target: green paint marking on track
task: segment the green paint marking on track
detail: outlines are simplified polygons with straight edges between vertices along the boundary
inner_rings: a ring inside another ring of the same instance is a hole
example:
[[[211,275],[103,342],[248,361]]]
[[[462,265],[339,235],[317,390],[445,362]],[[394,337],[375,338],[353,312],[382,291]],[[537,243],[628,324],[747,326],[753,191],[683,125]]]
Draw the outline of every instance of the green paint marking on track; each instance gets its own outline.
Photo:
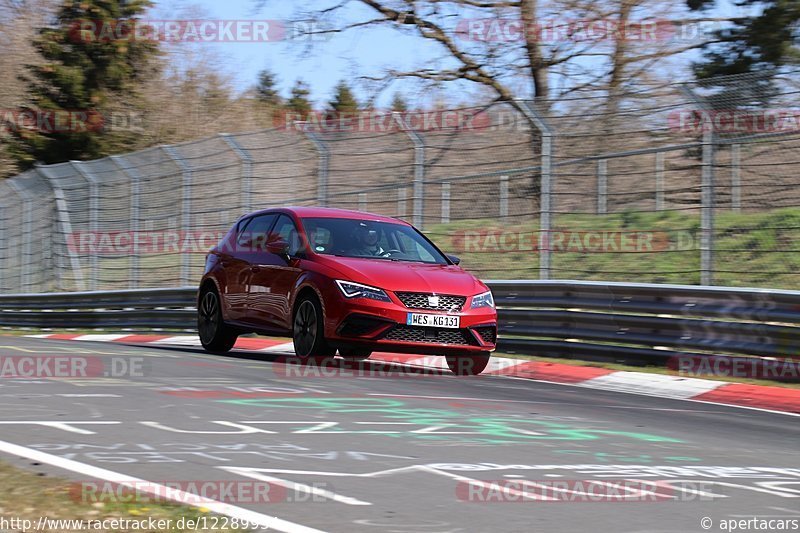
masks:
[[[425,440],[444,440],[462,442],[479,442],[499,444],[520,443],[528,441],[549,440],[587,441],[601,439],[605,437],[618,437],[647,442],[658,442],[681,443],[681,440],[647,433],[584,428],[546,421],[509,418],[471,417],[456,411],[437,409],[411,408],[402,400],[371,398],[260,398],[256,399],[234,399],[218,400],[224,403],[274,409],[310,409],[327,414],[345,413],[356,413],[362,415],[374,415],[380,418],[421,426],[420,428],[398,431],[398,425],[384,431],[373,429],[362,431],[369,434]],[[330,428],[329,432],[354,432]]]

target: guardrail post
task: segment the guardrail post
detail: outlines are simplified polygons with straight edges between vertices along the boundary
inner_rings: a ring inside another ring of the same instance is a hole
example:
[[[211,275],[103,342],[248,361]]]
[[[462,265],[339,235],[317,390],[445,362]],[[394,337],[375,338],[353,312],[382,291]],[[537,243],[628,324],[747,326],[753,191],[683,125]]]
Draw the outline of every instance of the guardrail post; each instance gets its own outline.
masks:
[[[218,134],[224,142],[238,155],[242,162],[242,174],[241,203],[244,213],[249,213],[252,209],[252,199],[253,159],[248,150],[242,147],[235,137],[227,133]]]
[[[441,223],[445,224],[450,222],[450,208],[451,186],[450,182],[443,182],[441,185]]]
[[[665,152],[657,152],[655,155],[655,202],[657,211],[662,211],[665,207],[665,187],[664,183],[665,161]]]
[[[519,107],[526,116],[530,124],[538,130],[541,136],[541,163],[539,243],[538,246],[540,257],[539,277],[544,280],[551,279],[551,252],[549,240],[552,218],[552,166],[553,144],[553,131],[547,123],[527,101],[518,101]]]
[[[715,156],[715,130],[712,118],[712,111],[703,98],[695,93],[688,85],[683,84],[683,90],[703,112],[702,159],[701,167],[702,171],[701,178],[701,240],[700,244],[701,260],[701,285],[713,285],[714,263],[714,214],[715,192],[714,176]]]
[[[509,175],[504,175],[500,177],[499,206],[499,214],[501,219],[506,219],[508,216],[508,206],[509,184]]]
[[[607,214],[607,196],[608,192],[607,159],[602,159],[597,162],[597,214]]]
[[[412,224],[421,230],[424,228],[424,202],[425,158],[425,145],[424,138],[416,131],[412,128],[406,119],[400,113],[396,112],[392,115],[411,140],[414,147],[414,173],[412,195]]]
[[[99,231],[99,221],[98,217],[99,207],[99,190],[98,181],[95,176],[88,172],[80,161],[69,161],[70,165],[86,180],[89,185],[89,231],[96,236]],[[89,280],[89,290],[96,290],[97,282],[99,275],[99,258],[97,253],[93,253],[90,258],[91,270],[91,274]]]
[[[129,277],[128,282],[129,288],[134,289],[138,287],[139,281],[139,271],[140,257],[138,248],[136,244],[138,241],[141,193],[140,175],[134,168],[128,165],[123,156],[110,156],[109,158],[112,162],[128,179],[131,185],[130,208],[130,218],[129,223],[134,245],[134,253],[130,255]]]
[[[731,144],[731,207],[734,212],[741,212],[741,144]]]
[[[329,202],[328,188],[329,168],[330,152],[327,146],[315,133],[311,131],[306,123],[298,123],[301,129],[306,136],[314,145],[318,153],[319,159],[317,193],[317,204],[322,207],[327,207]]]
[[[183,234],[182,239],[186,238],[186,235],[192,230],[191,215],[191,191],[193,174],[192,169],[173,146],[161,146],[165,153],[181,168],[183,178],[182,187],[181,223]],[[181,255],[181,275],[180,277],[182,285],[189,285],[192,281],[190,278],[190,253],[184,251]]]

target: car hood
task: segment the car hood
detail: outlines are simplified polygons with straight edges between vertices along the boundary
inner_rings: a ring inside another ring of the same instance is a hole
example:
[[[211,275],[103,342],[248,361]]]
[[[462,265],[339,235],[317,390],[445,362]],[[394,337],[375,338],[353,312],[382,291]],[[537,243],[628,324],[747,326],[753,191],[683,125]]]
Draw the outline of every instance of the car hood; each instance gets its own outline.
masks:
[[[469,296],[486,291],[486,286],[469,273],[457,266],[356,258],[331,257],[322,257],[322,262],[341,273],[343,279],[394,291],[420,292]]]

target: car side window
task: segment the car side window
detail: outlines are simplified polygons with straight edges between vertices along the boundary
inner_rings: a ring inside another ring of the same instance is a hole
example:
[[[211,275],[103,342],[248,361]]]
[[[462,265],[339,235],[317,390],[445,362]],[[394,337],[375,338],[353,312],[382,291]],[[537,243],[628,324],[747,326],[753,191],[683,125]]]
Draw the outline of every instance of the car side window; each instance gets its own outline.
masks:
[[[285,214],[281,214],[278,219],[270,236],[270,240],[277,239],[283,240],[289,244],[288,253],[291,256],[295,256],[301,253],[302,247],[299,233],[295,224],[291,218]]]
[[[236,243],[240,246],[247,246],[249,242],[250,249],[246,251],[253,251],[264,250],[267,237],[269,231],[276,218],[275,213],[253,217],[240,233]]]
[[[402,251],[409,256],[425,262],[435,262],[435,258],[417,242],[408,235],[399,231],[394,233],[402,250]]]
[[[237,236],[236,241],[237,245],[241,245],[245,244],[245,241],[249,238],[245,232],[247,227],[253,220],[253,218],[249,218],[239,222],[237,229]]]

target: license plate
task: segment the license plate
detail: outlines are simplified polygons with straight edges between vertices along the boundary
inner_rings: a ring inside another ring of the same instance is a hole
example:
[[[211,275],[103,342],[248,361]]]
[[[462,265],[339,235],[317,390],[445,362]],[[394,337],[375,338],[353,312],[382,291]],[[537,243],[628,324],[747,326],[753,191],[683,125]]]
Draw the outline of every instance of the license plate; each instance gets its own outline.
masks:
[[[460,317],[449,315],[423,314],[416,313],[408,313],[407,318],[407,325],[429,327],[452,328],[456,329],[460,327]]]

